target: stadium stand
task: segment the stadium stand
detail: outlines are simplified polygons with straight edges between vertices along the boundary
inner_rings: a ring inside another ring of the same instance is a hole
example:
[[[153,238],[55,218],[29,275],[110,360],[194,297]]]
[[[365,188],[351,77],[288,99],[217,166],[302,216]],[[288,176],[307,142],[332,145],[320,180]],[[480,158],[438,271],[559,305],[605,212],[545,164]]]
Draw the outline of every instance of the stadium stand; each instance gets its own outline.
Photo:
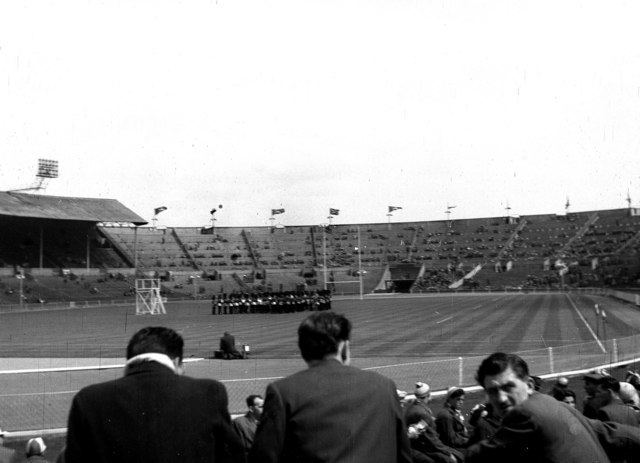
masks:
[[[130,295],[135,272],[163,279],[163,293],[169,297],[209,298],[212,294],[261,291],[292,291],[322,289],[326,286],[340,294],[359,293],[362,275],[364,292],[385,291],[407,291],[492,290],[573,287],[637,287],[640,274],[640,212],[633,208],[580,212],[563,215],[549,214],[438,221],[319,226],[235,227],[200,228],[196,227],[157,228],[143,227],[144,220],[115,200],[86,198],[66,198],[6,192],[0,194],[0,221],[5,232],[0,248],[0,303],[18,303],[16,273],[27,274],[25,301],[65,301],[121,298]]]

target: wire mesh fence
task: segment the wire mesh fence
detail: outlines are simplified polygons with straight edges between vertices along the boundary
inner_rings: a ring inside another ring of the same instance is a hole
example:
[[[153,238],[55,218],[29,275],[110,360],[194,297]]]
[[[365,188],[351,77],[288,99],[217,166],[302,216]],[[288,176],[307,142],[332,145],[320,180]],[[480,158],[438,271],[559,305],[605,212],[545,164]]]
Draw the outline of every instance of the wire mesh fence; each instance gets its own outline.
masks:
[[[2,411],[2,427],[11,431],[41,429],[64,428],[72,398],[77,391],[86,385],[122,377],[123,358],[111,356],[116,346],[86,346],[84,353],[98,353],[94,358],[55,358],[69,350],[51,350],[47,358],[33,358],[13,359],[15,367],[11,368],[5,364],[0,374],[0,407]],[[191,376],[215,378],[224,382],[228,392],[230,413],[243,413],[245,408],[245,398],[251,394],[264,394],[267,384],[306,367],[300,358],[281,359],[254,359],[234,361],[195,359],[185,365],[186,373]],[[484,356],[444,358],[384,358],[382,363],[380,358],[354,358],[353,364],[361,368],[377,372],[394,380],[398,388],[411,391],[416,380],[428,381],[433,390],[443,390],[453,385],[468,386],[475,385],[475,373]],[[518,352],[529,364],[531,373],[539,376],[552,373],[567,373],[635,359],[640,355],[640,334],[629,337]]]

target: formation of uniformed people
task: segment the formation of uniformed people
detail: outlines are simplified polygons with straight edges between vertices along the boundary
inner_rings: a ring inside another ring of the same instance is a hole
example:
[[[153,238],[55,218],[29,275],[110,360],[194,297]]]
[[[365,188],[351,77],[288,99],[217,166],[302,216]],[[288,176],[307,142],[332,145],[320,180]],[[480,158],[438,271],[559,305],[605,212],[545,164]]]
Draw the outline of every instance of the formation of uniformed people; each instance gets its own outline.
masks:
[[[331,294],[329,290],[317,290],[315,291],[295,291],[252,293],[237,293],[213,295],[212,300],[212,315],[229,314],[262,313],[287,313],[307,311],[331,310]]]

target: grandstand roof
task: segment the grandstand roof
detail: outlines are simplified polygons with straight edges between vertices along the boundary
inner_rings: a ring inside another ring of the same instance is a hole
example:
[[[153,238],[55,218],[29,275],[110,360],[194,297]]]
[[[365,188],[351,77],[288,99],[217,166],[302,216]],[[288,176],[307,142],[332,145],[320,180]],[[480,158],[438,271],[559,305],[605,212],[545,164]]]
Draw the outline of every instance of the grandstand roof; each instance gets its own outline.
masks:
[[[11,192],[0,192],[0,216],[7,216],[28,218],[98,222],[123,222],[141,225],[149,223],[115,199],[84,198],[37,195]]]

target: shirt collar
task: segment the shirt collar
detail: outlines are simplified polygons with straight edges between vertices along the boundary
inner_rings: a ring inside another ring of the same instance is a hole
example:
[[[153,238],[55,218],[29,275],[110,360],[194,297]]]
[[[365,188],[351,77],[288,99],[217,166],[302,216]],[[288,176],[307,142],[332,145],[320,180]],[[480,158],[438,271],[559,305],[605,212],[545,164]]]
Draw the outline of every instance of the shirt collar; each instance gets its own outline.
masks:
[[[133,357],[128,360],[125,365],[125,371],[133,365],[145,362],[156,362],[161,364],[165,366],[175,373],[176,369],[174,363],[167,355],[159,353],[144,353]]]

